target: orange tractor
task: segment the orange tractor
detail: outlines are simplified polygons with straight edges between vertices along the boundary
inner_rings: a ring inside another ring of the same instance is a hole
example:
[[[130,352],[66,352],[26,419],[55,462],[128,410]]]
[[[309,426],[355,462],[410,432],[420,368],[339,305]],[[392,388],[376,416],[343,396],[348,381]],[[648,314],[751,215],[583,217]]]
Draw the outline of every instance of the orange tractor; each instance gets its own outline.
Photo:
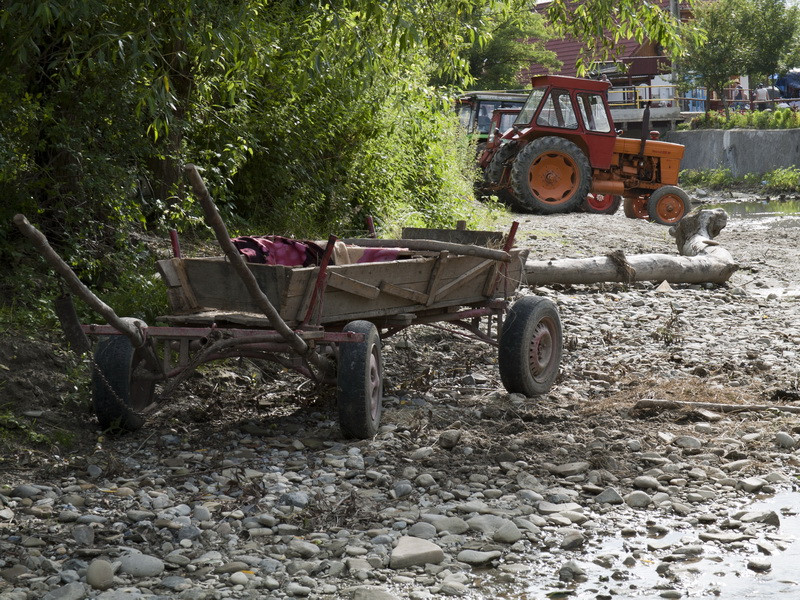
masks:
[[[649,107],[645,108],[641,140],[618,137],[607,102],[608,82],[560,76],[541,76],[532,78],[533,88],[510,129],[489,142],[478,162],[484,169],[483,194],[494,194],[516,210],[545,214],[570,212],[582,209],[591,212],[614,213],[622,200],[626,216],[633,218],[646,218],[654,222],[670,225],[679,221],[691,209],[687,193],[677,186],[679,168],[684,152],[682,145],[659,141],[657,132],[651,132],[648,140]]]

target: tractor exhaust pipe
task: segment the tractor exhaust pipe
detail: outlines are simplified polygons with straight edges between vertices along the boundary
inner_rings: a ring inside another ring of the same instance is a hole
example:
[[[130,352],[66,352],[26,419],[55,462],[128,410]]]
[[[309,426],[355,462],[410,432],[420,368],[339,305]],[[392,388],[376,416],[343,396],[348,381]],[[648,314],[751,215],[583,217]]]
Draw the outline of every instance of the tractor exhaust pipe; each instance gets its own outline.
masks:
[[[625,189],[623,181],[613,180],[595,180],[592,181],[591,192],[596,194],[624,195]]]

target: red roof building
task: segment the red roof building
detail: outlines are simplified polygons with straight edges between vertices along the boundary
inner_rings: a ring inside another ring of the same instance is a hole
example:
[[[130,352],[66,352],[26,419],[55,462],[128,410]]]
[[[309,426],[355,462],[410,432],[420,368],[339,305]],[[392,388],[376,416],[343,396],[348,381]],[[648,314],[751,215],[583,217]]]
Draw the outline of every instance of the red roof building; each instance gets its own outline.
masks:
[[[671,72],[670,60],[664,56],[659,45],[651,42],[640,44],[633,39],[619,41],[616,59],[602,65],[598,70],[606,73],[613,83],[630,85],[646,81],[658,74]],[[554,52],[563,64],[562,69],[556,74],[572,76],[576,75],[576,61],[580,55],[583,44],[574,38],[568,37],[546,42],[546,48]],[[521,82],[527,82],[532,76],[548,74],[548,70],[534,63],[520,75]],[[691,15],[689,3],[679,2],[680,17],[683,21]],[[670,11],[670,0],[656,0],[664,10]],[[537,11],[542,12],[546,11],[549,1],[537,5]]]

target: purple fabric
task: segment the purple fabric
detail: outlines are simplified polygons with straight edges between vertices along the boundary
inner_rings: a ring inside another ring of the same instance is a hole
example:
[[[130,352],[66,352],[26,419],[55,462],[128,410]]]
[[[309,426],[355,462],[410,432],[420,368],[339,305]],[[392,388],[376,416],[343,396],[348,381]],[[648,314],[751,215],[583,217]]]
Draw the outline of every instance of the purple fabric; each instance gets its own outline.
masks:
[[[320,264],[324,249],[313,242],[294,240],[280,236],[242,236],[231,239],[234,245],[248,262],[262,264],[292,266],[315,266]]]

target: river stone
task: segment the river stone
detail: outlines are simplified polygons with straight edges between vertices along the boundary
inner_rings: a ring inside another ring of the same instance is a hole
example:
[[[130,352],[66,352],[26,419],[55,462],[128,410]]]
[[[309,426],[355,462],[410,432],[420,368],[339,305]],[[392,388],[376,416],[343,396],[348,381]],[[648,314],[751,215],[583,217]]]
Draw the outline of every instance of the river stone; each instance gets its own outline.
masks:
[[[72,528],[72,536],[77,544],[85,546],[91,546],[94,542],[94,530],[90,525],[80,524]]]
[[[104,590],[109,589],[113,584],[114,569],[112,564],[106,560],[98,558],[92,561],[87,568],[86,577],[87,582],[93,589]]]
[[[602,504],[622,504],[624,501],[622,497],[616,489],[612,487],[609,487],[596,496],[595,497],[595,502]]]
[[[588,471],[591,466],[590,463],[583,461],[567,463],[557,465],[549,465],[548,470],[555,475],[563,477],[567,477],[580,474]]]
[[[782,448],[791,449],[795,447],[796,443],[795,438],[789,434],[783,431],[776,433],[775,439],[776,445]]]
[[[238,571],[231,574],[230,575],[228,580],[231,585],[240,585],[245,586],[248,582],[248,575],[241,571]]]
[[[701,440],[693,436],[684,435],[677,437],[673,440],[673,444],[679,448],[690,449],[696,449],[701,448],[703,444]]]
[[[123,556],[120,560],[121,565],[120,568],[121,571],[135,577],[153,577],[161,574],[164,569],[164,562],[157,557],[145,554],[133,553]]]
[[[80,582],[73,582],[66,585],[56,588],[41,596],[42,600],[82,600],[87,597],[87,590],[85,585]]]
[[[458,443],[461,439],[462,431],[457,429],[450,429],[442,432],[439,437],[438,444],[443,448],[449,450],[455,448]]]
[[[580,511],[582,508],[578,503],[570,502],[559,504],[555,504],[545,501],[540,501],[537,505],[538,512],[544,515],[557,514],[566,511]]]
[[[563,582],[582,581],[586,580],[585,570],[575,561],[571,560],[561,566],[558,572],[559,578]]]
[[[366,586],[362,587],[359,587],[354,590],[352,596],[352,600],[398,600],[397,596],[394,595],[384,589],[370,586]]]
[[[519,540],[523,537],[521,532],[515,523],[509,520],[504,520],[504,521],[492,536],[493,541],[503,543],[512,544]]]
[[[466,550],[462,550],[457,556],[457,560],[472,565],[482,565],[488,563],[496,558],[499,558],[503,554],[499,551],[488,551]]]
[[[299,556],[303,558],[311,558],[316,556],[322,551],[318,545],[296,538],[290,541],[288,545],[288,551],[290,555]]]
[[[651,497],[646,492],[639,490],[627,494],[624,498],[625,503],[632,508],[646,508],[651,502]]]
[[[643,475],[635,478],[633,482],[633,486],[638,489],[656,489],[660,486],[658,480],[654,477]]]
[[[408,531],[408,534],[413,537],[417,537],[423,539],[431,539],[437,536],[437,530],[434,524],[423,522],[418,522],[411,526]]]
[[[445,532],[453,534],[462,534],[469,530],[469,525],[465,520],[458,517],[444,517],[439,516],[430,520],[438,533]]]
[[[767,483],[764,479],[757,477],[750,477],[741,481],[740,484],[741,487],[744,491],[752,493],[757,492],[763,488]]]
[[[444,552],[439,546],[430,541],[409,536],[402,536],[398,541],[397,545],[392,551],[390,559],[390,568],[395,569],[400,569],[415,565],[438,564],[444,560]]]
[[[565,550],[572,550],[581,547],[585,542],[585,536],[579,531],[574,530],[566,532],[561,542],[560,547]]]
[[[748,569],[752,570],[756,572],[766,572],[771,570],[771,562],[765,558],[757,557],[749,560],[747,564]]]
[[[31,485],[27,485],[23,484],[15,487],[10,491],[8,495],[13,498],[32,498],[42,493],[39,488]]]

